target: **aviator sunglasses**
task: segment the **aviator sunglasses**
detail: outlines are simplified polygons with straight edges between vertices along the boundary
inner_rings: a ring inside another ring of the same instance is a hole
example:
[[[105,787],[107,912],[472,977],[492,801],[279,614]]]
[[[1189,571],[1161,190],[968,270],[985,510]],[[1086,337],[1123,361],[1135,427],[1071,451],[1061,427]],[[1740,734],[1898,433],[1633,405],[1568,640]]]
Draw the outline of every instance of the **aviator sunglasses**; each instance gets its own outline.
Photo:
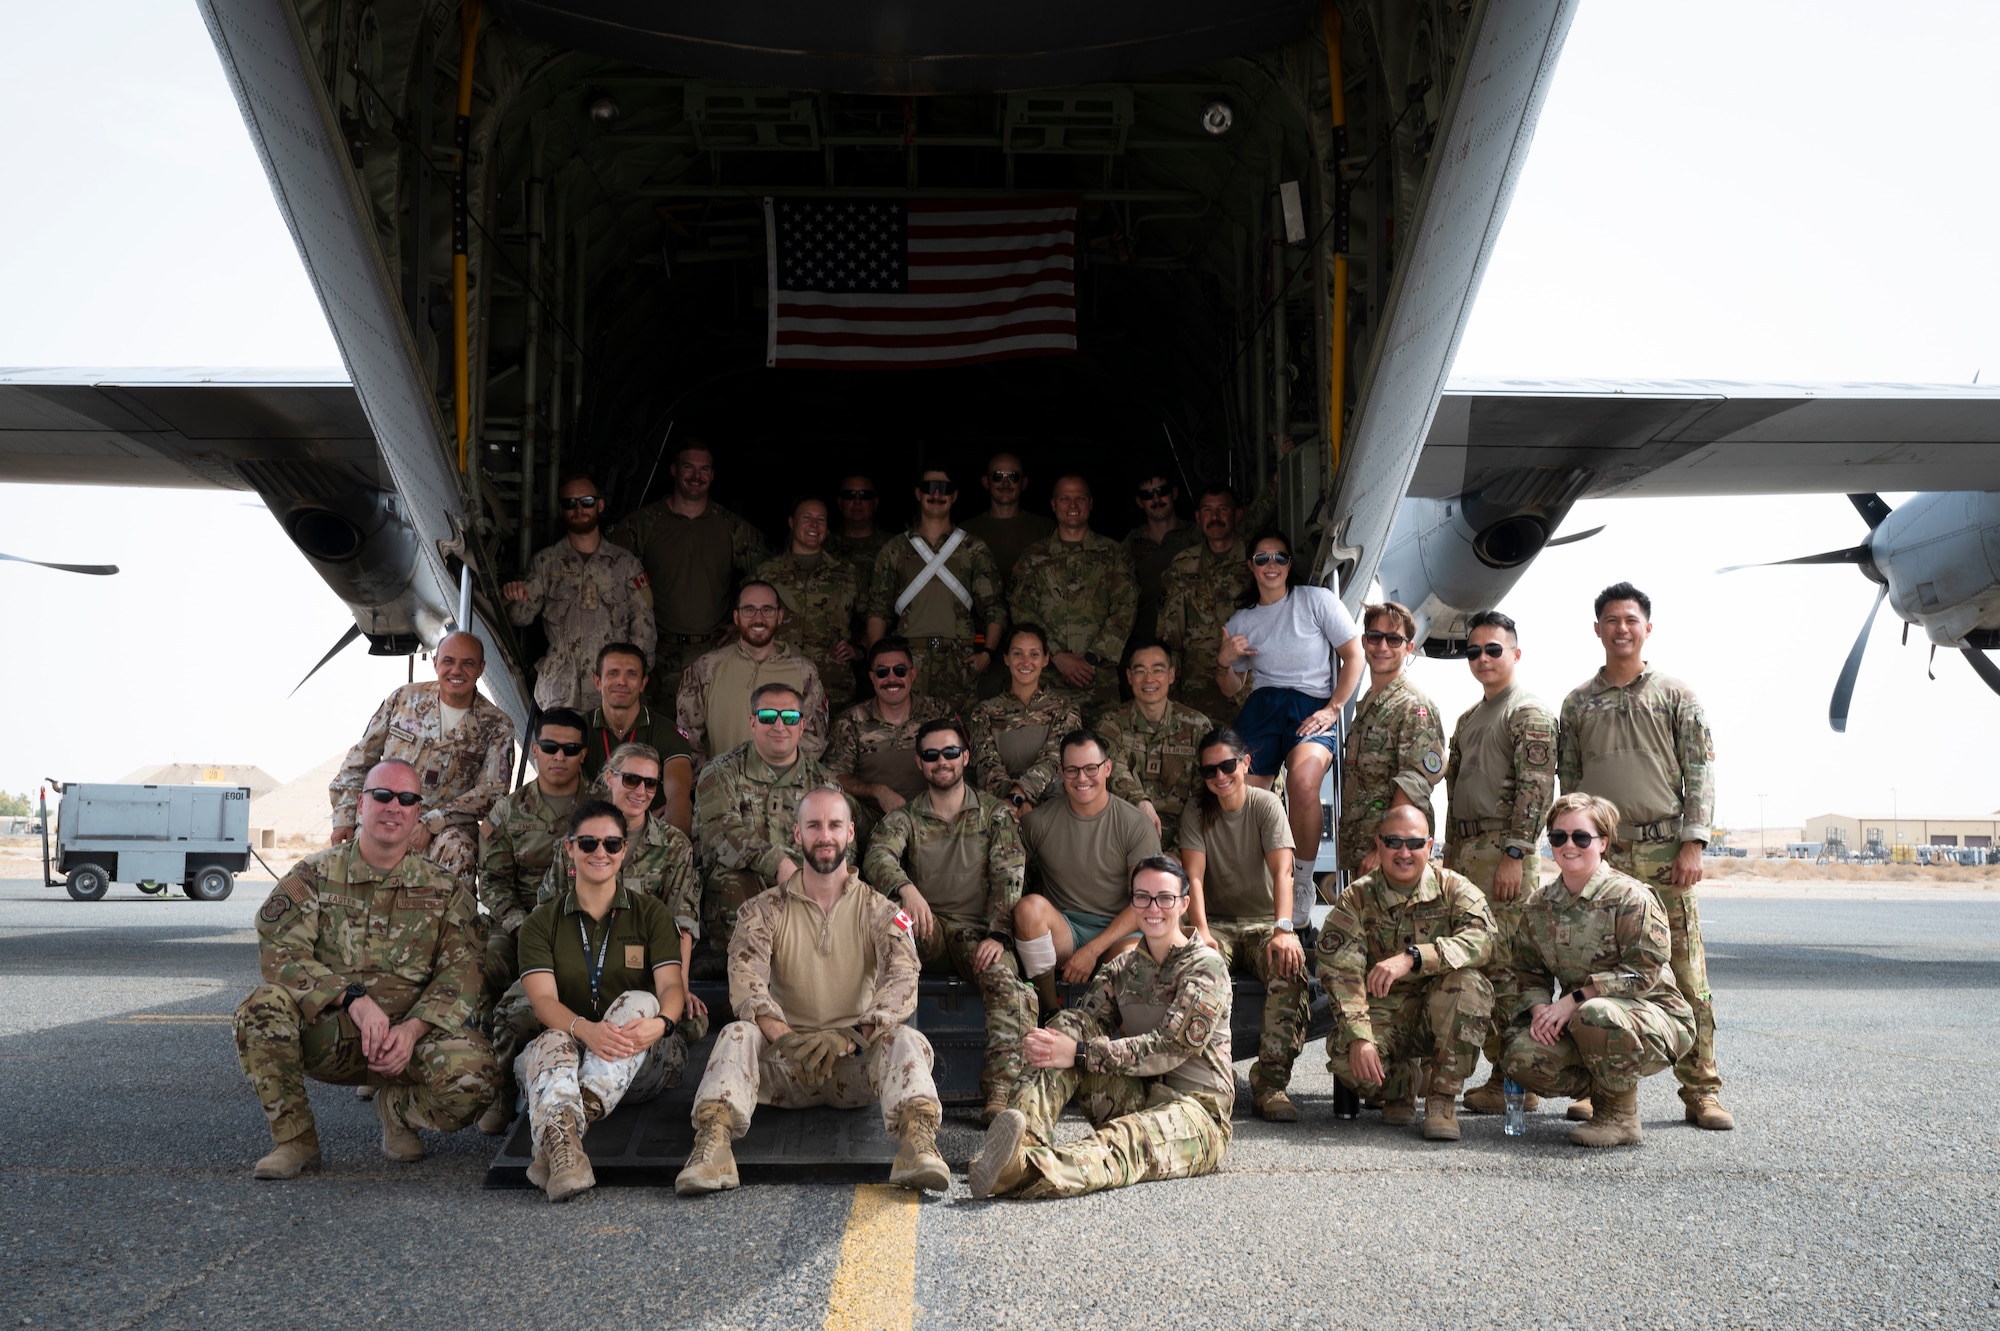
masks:
[[[1138,498],[1143,501],[1150,501],[1167,497],[1172,494],[1172,487],[1167,485],[1139,488],[1136,493]]]
[[[1274,564],[1280,567],[1286,567],[1293,561],[1290,554],[1282,552],[1261,551],[1254,554],[1251,558],[1251,562],[1258,567],[1263,567]]]
[[[596,853],[600,846],[608,853],[615,855],[621,852],[627,843],[628,838],[621,836],[613,836],[601,837],[589,835],[572,835],[568,840],[586,854]]]
[[[1587,849],[1594,841],[1606,839],[1602,835],[1584,831],[1551,830],[1546,834],[1552,847],[1559,847],[1572,843],[1579,849]]]
[[[852,501],[862,501],[873,500],[876,496],[876,492],[871,489],[846,489],[838,492],[838,499]]]
[[[583,753],[585,746],[582,742],[561,742],[544,739],[537,739],[536,746],[542,753],[552,755],[559,753],[565,756],[573,757]]]
[[[893,665],[878,665],[873,668],[873,675],[878,679],[886,679],[892,676],[896,678],[906,678],[910,672],[911,668],[908,664],[897,664]]]
[[[1478,645],[1471,645],[1466,648],[1465,654],[1468,659],[1477,659],[1482,655],[1496,659],[1504,655],[1506,648],[1504,644],[1496,641]]]

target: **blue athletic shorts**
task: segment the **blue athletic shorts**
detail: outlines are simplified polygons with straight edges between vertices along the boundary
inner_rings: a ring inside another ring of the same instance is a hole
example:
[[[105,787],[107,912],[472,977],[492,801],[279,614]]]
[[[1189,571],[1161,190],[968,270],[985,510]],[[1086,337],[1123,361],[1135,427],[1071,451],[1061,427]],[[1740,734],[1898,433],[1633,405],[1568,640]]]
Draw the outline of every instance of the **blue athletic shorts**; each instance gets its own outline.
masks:
[[[1317,743],[1338,755],[1338,727],[1310,737],[1301,738],[1296,731],[1308,716],[1325,706],[1328,700],[1281,688],[1261,688],[1253,690],[1233,725],[1249,744],[1251,773],[1261,776],[1276,776],[1291,749],[1302,743]]]
[[[1109,926],[1113,916],[1065,910],[1059,911],[1072,930],[1074,946],[1081,947],[1095,938]]]

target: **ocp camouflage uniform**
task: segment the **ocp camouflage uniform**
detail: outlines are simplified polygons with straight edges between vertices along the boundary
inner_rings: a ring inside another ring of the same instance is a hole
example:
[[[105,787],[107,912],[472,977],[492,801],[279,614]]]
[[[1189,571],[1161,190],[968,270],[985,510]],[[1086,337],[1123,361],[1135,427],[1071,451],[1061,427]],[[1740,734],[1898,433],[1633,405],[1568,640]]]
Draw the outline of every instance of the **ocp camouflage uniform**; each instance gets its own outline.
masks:
[[[1049,1026],[1079,1041],[1075,1067],[1031,1071],[1016,1091],[1011,1106],[1027,1117],[1029,1182],[1017,1195],[1029,1199],[1075,1196],[1150,1180],[1204,1175],[1218,1168],[1231,1138],[1235,1084],[1230,1041],[1232,986],[1222,957],[1195,937],[1155,961],[1144,943],[1102,964],[1079,1001],[1057,1014]],[[1089,1140],[1061,1147],[1054,1145],[1056,1121],[1073,1100],[1097,1129]]]
[[[549,651],[536,664],[535,703],[543,709],[566,707],[588,711],[600,700],[593,679],[598,651],[609,642],[628,642],[641,648],[650,660],[656,640],[651,591],[645,569],[635,554],[606,540],[591,554],[579,553],[566,538],[536,553],[525,576],[526,600],[505,602],[510,623],[523,627],[541,617]]]
[[[1172,654],[1176,675],[1174,690],[1180,702],[1226,725],[1233,720],[1250,689],[1247,683],[1235,698],[1226,697],[1215,683],[1226,623],[1253,586],[1245,543],[1240,537],[1221,555],[1211,551],[1205,539],[1175,555],[1163,575],[1157,634]]]
[[[914,758],[917,732],[929,721],[953,715],[951,709],[939,700],[912,690],[907,719],[898,724],[882,719],[876,699],[860,702],[836,715],[831,726],[827,748],[819,760],[828,773],[891,787],[906,800],[916,798],[928,785]]]
[[[1661,904],[1645,885],[1605,864],[1573,895],[1559,877],[1528,899],[1505,966],[1496,970],[1496,1011],[1506,1024],[1503,1074],[1542,1095],[1589,1097],[1595,1088],[1621,1093],[1686,1056],[1695,1043],[1695,1014],[1671,976],[1669,926]],[[1554,1046],[1543,1046],[1530,1034],[1533,1007],[1589,984],[1600,993],[1579,1006]]]
[[[1712,736],[1699,699],[1686,684],[1647,667],[1627,686],[1612,685],[1601,672],[1565,697],[1558,730],[1557,763],[1562,791],[1586,791],[1611,801],[1620,811],[1621,825],[1606,854],[1610,865],[1646,884],[1658,898],[1670,926],[1673,978],[1694,1013],[1694,1042],[1674,1067],[1684,1103],[1718,1094],[1722,1084],[1714,1053],[1715,1011],[1706,969],[1696,888],[1673,886],[1670,869],[1683,841],[1709,842],[1714,802]]]
[[[1446,865],[1470,879],[1486,896],[1496,925],[1499,958],[1516,930],[1523,904],[1540,881],[1539,834],[1554,796],[1556,720],[1542,702],[1516,684],[1466,710],[1454,728],[1446,774],[1448,814],[1440,839],[1449,841]],[[1521,851],[1521,886],[1513,900],[1500,901],[1493,890],[1494,877],[1509,848]],[[1483,1047],[1489,1062],[1498,1067],[1503,1023],[1499,1013]]]
[[[469,1025],[479,995],[483,929],[472,893],[440,868],[410,854],[387,872],[369,865],[352,842],[307,856],[274,888],[256,917],[263,980],[236,1009],[234,1029],[239,1058],[269,1118],[274,1143],[282,1144],[315,1129],[304,1080],[379,1087],[395,1117],[414,1127],[451,1133],[471,1122],[495,1093],[500,1074],[486,1039]],[[432,1028],[417,1040],[404,1072],[392,1078],[369,1070],[355,1021],[335,1006],[349,983],[361,983],[394,1024],[419,1018]]]
[[[1084,695],[1093,707],[1116,707],[1119,697],[1118,664],[1137,613],[1138,589],[1130,556],[1120,543],[1088,530],[1081,541],[1065,541],[1060,532],[1030,547],[1014,567],[1010,582],[1009,605],[1013,624],[1037,624],[1047,635],[1049,652],[1093,653],[1099,658],[1094,681]]]
[[[969,716],[970,764],[967,771],[977,788],[1004,799],[1016,784],[1037,804],[1060,791],[1060,742],[1063,736],[1082,727],[1077,695],[1044,682],[1026,703],[1008,691],[980,703]]]
[[[1410,1059],[1430,1060],[1428,1094],[1456,1095],[1476,1064],[1494,1005],[1494,989],[1481,969],[1494,954],[1494,923],[1484,895],[1465,877],[1431,863],[1413,888],[1397,888],[1379,869],[1351,883],[1324,921],[1317,940],[1316,966],[1321,985],[1339,1010],[1334,1031],[1327,1037],[1328,1069],[1350,1088],[1363,1088],[1350,1071],[1349,1046],[1356,1040],[1371,1041],[1386,1072],[1382,1096],[1390,1102],[1413,1100],[1418,1090],[1410,1082]],[[1369,969],[1415,945],[1423,959],[1421,968],[1398,979],[1385,997],[1371,997],[1365,983]]]
[[[1019,979],[1012,937],[1012,912],[1021,895],[1026,857],[1012,813],[1000,800],[969,789],[958,815],[948,822],[934,813],[928,791],[886,816],[874,832],[865,859],[864,878],[894,902],[904,886],[915,886],[933,912],[934,928],[927,938],[912,932],[924,974],[956,974],[979,988],[985,1006],[987,1041],[980,1090],[986,1099],[1005,1098],[1022,1077],[1022,1038],[1038,1021],[1036,993]],[[1002,943],[1001,957],[984,971],[975,968],[975,953],[989,937]]]
[[[770,554],[757,528],[711,499],[701,515],[692,519],[675,512],[666,499],[627,515],[607,533],[607,538],[639,555],[652,588],[658,639],[650,677],[653,702],[671,710],[680,677],[690,660],[714,647],[727,623],[734,584],[750,575]]]
[[[865,595],[877,557],[881,549],[892,540],[898,539],[900,534],[876,528],[867,536],[854,539],[836,531],[826,538],[824,549],[855,570],[860,581],[860,591]]]
[[[351,749],[329,787],[333,830],[353,829],[358,821],[358,801],[368,771],[382,760],[407,761],[417,772],[424,810],[419,820],[432,837],[422,856],[452,874],[471,894],[480,851],[478,825],[510,785],[514,730],[512,721],[499,707],[475,692],[471,706],[450,736],[443,733],[439,683],[413,683],[394,690],[375,711],[360,741]]]
[[[780,862],[789,856],[799,863],[792,836],[798,803],[805,794],[818,788],[839,789],[837,782],[817,761],[801,753],[791,768],[777,772],[747,743],[714,759],[702,772],[695,791],[695,813],[701,853],[701,920],[714,951],[726,955],[739,909],[752,898],[775,885]]]
[[[740,638],[697,657],[683,673],[676,698],[677,729],[689,742],[697,771],[713,756],[747,740],[751,732],[751,701],[756,689],[771,683],[785,684],[801,696],[801,751],[817,756],[827,744],[828,704],[820,674],[810,659],[783,642],[775,643],[772,655],[762,661],[752,657]]]
[[[1194,797],[1198,781],[1198,747],[1200,739],[1215,725],[1205,714],[1169,700],[1159,723],[1147,720],[1136,701],[1100,717],[1095,726],[1114,760],[1110,792],[1136,805],[1150,799],[1164,827],[1177,827],[1186,803]]]
[[[935,576],[899,611],[896,602],[945,542],[931,546],[912,531],[897,536],[882,547],[870,576],[863,615],[886,621],[890,632],[910,641],[914,668],[912,690],[928,694],[959,710],[968,709],[975,695],[977,677],[969,662],[978,648],[974,640],[989,624],[1005,621],[1005,605],[1000,593],[1000,578],[990,549],[969,531],[944,565],[967,595],[965,600]],[[919,555],[913,539],[930,553]]]
[[[1376,828],[1398,789],[1424,813],[1427,827],[1435,834],[1439,826],[1431,803],[1432,788],[1442,779],[1445,768],[1446,743],[1438,707],[1402,674],[1385,688],[1372,688],[1357,707],[1352,726],[1344,741],[1340,813],[1338,823],[1338,850],[1343,865],[1351,875],[1374,847]]]
[[[830,709],[841,709],[853,702],[856,693],[853,664],[838,660],[833,653],[840,644],[854,642],[854,624],[863,591],[861,570],[825,552],[808,562],[806,558],[788,550],[760,564],[754,576],[774,586],[784,611],[777,637],[814,662]]]
[[[481,866],[479,897],[492,921],[483,961],[484,984],[483,1001],[488,1007],[517,977],[516,933],[537,904],[535,888],[556,857],[558,848],[566,837],[569,817],[577,802],[578,792],[553,801],[543,792],[538,780],[531,780],[494,804],[481,835]],[[503,1058],[503,1069],[512,1065]],[[512,1050],[497,1051],[511,1056]]]
[[[1146,524],[1142,523],[1130,531],[1123,542],[1126,553],[1132,562],[1138,591],[1137,610],[1131,632],[1131,640],[1136,641],[1157,636],[1158,614],[1162,596],[1164,572],[1177,553],[1203,541],[1201,530],[1192,524],[1184,524],[1171,530],[1163,541],[1151,540]]]

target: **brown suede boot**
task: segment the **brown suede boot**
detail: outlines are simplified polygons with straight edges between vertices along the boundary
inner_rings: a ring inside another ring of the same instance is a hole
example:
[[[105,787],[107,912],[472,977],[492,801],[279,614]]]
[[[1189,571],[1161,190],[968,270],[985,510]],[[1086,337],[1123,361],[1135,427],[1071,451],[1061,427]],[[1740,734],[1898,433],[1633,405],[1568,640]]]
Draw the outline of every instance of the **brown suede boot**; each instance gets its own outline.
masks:
[[[675,1180],[675,1192],[681,1196],[696,1196],[739,1187],[739,1179],[730,1144],[732,1128],[727,1106],[717,1100],[698,1105],[696,1112],[696,1139],[687,1162]]]
[[[1382,1106],[1382,1120],[1385,1126],[1410,1126],[1416,1119],[1416,1100],[1413,1093],[1409,1098],[1385,1101]]]
[[[1297,1122],[1299,1117],[1296,1105],[1292,1102],[1283,1088],[1266,1091],[1253,1097],[1253,1111],[1266,1121],[1288,1123]]]
[[[1462,1136],[1457,1117],[1456,1094],[1444,1092],[1434,1088],[1425,1098],[1423,1134],[1426,1140],[1445,1141],[1458,1141]]]
[[[897,1135],[901,1146],[892,1165],[889,1183],[914,1190],[949,1191],[950,1172],[937,1149],[935,1135],[940,1119],[940,1105],[934,1101],[915,1101],[905,1105],[900,1116]]]
[[[999,1114],[1005,1111],[1009,1105],[1013,1088],[1009,1086],[995,1085],[987,1090],[980,1120],[982,1128],[989,1127]]]
[[[968,1181],[972,1197],[981,1199],[1004,1195],[1017,1189],[1028,1180],[1031,1170],[1026,1160],[1027,1122],[1024,1114],[1017,1110],[1009,1109],[999,1114],[988,1129],[980,1151],[969,1164]]]
[[[1711,1094],[1701,1094],[1686,1102],[1685,1117],[1688,1123],[1707,1130],[1722,1131],[1734,1130],[1735,1122],[1732,1114],[1720,1106],[1718,1098]]]
[[[550,1203],[563,1202],[595,1185],[594,1172],[582,1145],[583,1126],[573,1111],[564,1111],[545,1130],[541,1157],[546,1163],[546,1177],[542,1185]]]
[[[322,1152],[315,1128],[308,1128],[303,1134],[288,1141],[275,1144],[272,1150],[255,1163],[253,1177],[260,1180],[287,1180],[295,1178],[303,1171],[320,1169],[322,1162]]]
[[[1637,1108],[1637,1088],[1614,1092],[1600,1086],[1593,1088],[1591,1121],[1571,1131],[1570,1141],[1574,1144],[1590,1147],[1605,1147],[1641,1143],[1642,1133]]]
[[[1584,1097],[1572,1101],[1566,1111],[1566,1117],[1571,1121],[1589,1123],[1593,1117],[1593,1105],[1590,1097]]]

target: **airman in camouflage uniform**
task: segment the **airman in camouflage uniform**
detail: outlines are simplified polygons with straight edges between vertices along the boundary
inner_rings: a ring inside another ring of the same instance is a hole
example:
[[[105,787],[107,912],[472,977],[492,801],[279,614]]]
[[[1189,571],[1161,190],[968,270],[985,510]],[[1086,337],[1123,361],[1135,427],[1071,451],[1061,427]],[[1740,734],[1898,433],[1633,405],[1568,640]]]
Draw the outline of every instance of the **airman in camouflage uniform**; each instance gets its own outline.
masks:
[[[1224,626],[1253,588],[1248,562],[1249,550],[1239,531],[1257,532],[1275,512],[1275,485],[1248,510],[1242,508],[1230,487],[1215,485],[1201,494],[1194,519],[1201,537],[1173,557],[1162,576],[1157,636],[1171,651],[1177,678],[1177,699],[1223,726],[1232,722],[1254,686],[1249,680],[1234,698],[1222,693],[1216,683],[1219,654],[1226,635]]]
[[[916,733],[925,723],[951,715],[951,709],[938,700],[912,691],[908,696],[908,716],[897,723],[882,718],[878,700],[857,703],[835,717],[821,763],[857,800],[872,798],[856,787],[888,787],[907,801],[920,793],[925,784],[913,758]]]
[[[757,660],[741,637],[696,659],[684,672],[676,703],[677,729],[689,742],[692,760],[698,771],[716,754],[740,742],[748,722],[736,718],[742,701],[765,683],[787,683],[800,693],[803,718],[802,744],[807,752],[816,756],[823,751],[827,740],[828,705],[823,683],[812,661],[783,643],[775,643],[769,656]],[[717,679],[727,679],[728,688],[719,687]]]
[[[891,632],[910,641],[916,673],[915,688],[960,710],[971,706],[978,677],[993,657],[992,647],[1005,612],[998,573],[991,551],[981,539],[951,524],[950,512],[957,490],[933,495],[920,488],[918,497],[922,510],[917,525],[882,548],[871,574],[864,608],[870,643]],[[952,484],[941,469],[926,471],[921,485]],[[934,573],[926,575],[926,569],[949,545],[951,552]],[[988,640],[984,647],[974,640],[982,635]]]
[[[515,935],[538,903],[536,888],[557,857],[578,793],[573,790],[560,800],[544,795],[537,780],[530,780],[494,805],[482,837],[479,897],[493,923],[485,955],[485,980],[488,993],[496,996],[517,978]]]
[[[1009,691],[983,701],[971,712],[969,724],[973,783],[986,793],[1004,799],[1018,786],[1031,802],[1038,803],[1060,792],[1059,744],[1063,736],[1083,726],[1076,695],[1043,683],[1026,703]],[[1007,758],[1026,759],[1017,776],[1010,774]],[[1027,756],[1032,742],[1032,757]]]
[[[754,740],[714,759],[702,772],[696,788],[696,817],[701,853],[701,920],[714,951],[725,954],[742,904],[778,883],[780,867],[788,860],[799,797],[816,788],[839,788],[834,778],[814,758],[798,752],[789,764],[767,760]]]
[[[842,709],[855,698],[855,623],[863,591],[864,569],[822,551],[827,525],[824,503],[816,498],[798,501],[790,521],[793,538],[789,550],[762,563],[754,575],[777,589],[784,612],[777,638],[809,658],[817,669],[830,709]]]
[[[1431,800],[1432,789],[1443,778],[1447,746],[1437,706],[1401,673],[1385,686],[1377,679],[1357,707],[1353,724],[1343,743],[1341,804],[1337,835],[1341,860],[1351,875],[1362,871],[1363,861],[1375,852],[1374,832],[1398,790],[1422,812],[1427,828],[1436,825]]]
[[[561,488],[567,537],[536,553],[525,578],[504,585],[503,592],[509,621],[523,627],[541,618],[549,650],[536,665],[535,702],[542,708],[566,707],[587,710],[599,702],[593,674],[599,649],[611,642],[632,642],[651,655],[656,637],[650,584],[639,558],[624,547],[603,540],[598,529],[602,503],[589,477],[566,479]]]
[[[1607,644],[1607,668],[1564,698],[1558,727],[1557,766],[1562,792],[1587,792],[1613,802],[1623,819],[1606,858],[1615,867],[1649,886],[1669,919],[1674,980],[1694,1011],[1695,1039],[1674,1070],[1689,1121],[1708,1129],[1732,1129],[1733,1117],[1718,1104],[1722,1082],[1714,1053],[1715,1009],[1707,975],[1696,887],[1701,874],[1700,853],[1709,840],[1714,804],[1713,740],[1700,700],[1685,683],[1657,672],[1639,657],[1650,630],[1650,605],[1630,584],[1617,584],[1600,597],[1598,634],[1620,638]],[[1614,682],[1611,662],[1617,662],[1626,682]],[[1633,622],[1616,624],[1622,613]]]
[[[1193,798],[1198,780],[1197,747],[1201,737],[1214,727],[1207,715],[1169,700],[1159,721],[1147,720],[1139,701],[1135,701],[1100,718],[1095,726],[1115,760],[1109,788],[1113,794],[1144,809],[1149,805],[1164,828],[1177,828],[1186,803]]]
[[[970,1173],[975,1196],[1010,1194],[1029,1199],[1076,1196],[1151,1180],[1204,1175],[1218,1169],[1230,1139],[1235,1086],[1230,1034],[1232,986],[1222,957],[1194,936],[1154,959],[1149,941],[1103,963],[1080,1000],[1056,1015],[1048,1028],[1077,1041],[1074,1066],[1036,1069],[1018,1086],[1009,1112],[996,1120]],[[1056,1147],[1054,1129],[1064,1107],[1074,1101],[1097,1129],[1089,1140]],[[1165,881],[1141,867],[1141,882]]]
[[[1052,503],[1059,521],[1054,535],[1029,547],[1012,570],[1009,604],[1013,624],[1036,624],[1046,632],[1053,670],[1094,708],[1116,706],[1119,698],[1118,664],[1137,612],[1138,587],[1130,558],[1122,545],[1088,529],[1092,501],[1087,484],[1079,477],[1065,475],[1056,482]]]
[[[1012,946],[1012,914],[1023,886],[1025,855],[1012,811],[998,799],[965,786],[966,755],[925,764],[930,789],[887,816],[875,829],[864,862],[864,877],[887,896],[900,902],[916,922],[912,934],[925,974],[956,974],[979,988],[985,1005],[987,1042],[980,1087],[989,1113],[1002,1111],[1021,1076],[1021,1039],[1038,1022],[1035,992],[1020,981]],[[964,742],[956,729],[927,730],[924,745],[936,749]],[[940,800],[957,807],[947,816],[936,809]]]
[[[479,996],[483,929],[472,893],[435,865],[408,853],[386,871],[366,863],[363,842],[355,841],[307,856],[276,886],[256,917],[263,982],[238,1006],[233,1027],[240,1061],[267,1113],[276,1150],[259,1162],[258,1177],[287,1178],[320,1163],[318,1136],[304,1085],[307,1077],[330,1084],[380,1086],[376,1110],[384,1121],[384,1152],[404,1161],[422,1156],[412,1127],[451,1133],[469,1124],[495,1093],[499,1073],[486,1040],[469,1026]],[[402,1070],[391,1074],[372,1071],[351,1006],[355,985],[390,1021],[391,1034],[410,1022],[421,1025]]]
[[[359,742],[351,749],[329,787],[335,845],[351,836],[357,822],[357,804],[365,773],[384,760],[406,761],[418,772],[424,811],[420,823],[429,840],[418,852],[453,875],[470,892],[474,888],[479,849],[479,824],[510,785],[514,735],[513,722],[500,708],[473,691],[464,717],[450,735],[444,734],[439,682],[410,684],[394,690],[375,712]],[[483,667],[483,650],[470,634],[454,633],[439,643],[437,661],[441,673],[456,668],[462,656],[476,653]]]
[[[1410,1059],[1429,1059],[1425,1135],[1434,1140],[1457,1140],[1456,1097],[1477,1062],[1493,1009],[1493,988],[1481,969],[1493,955],[1495,925],[1483,894],[1463,876],[1431,863],[1428,840],[1420,850],[1383,849],[1383,866],[1350,884],[1321,925],[1315,965],[1322,986],[1339,1011],[1335,1029],[1327,1038],[1328,1068],[1348,1087],[1371,1094],[1380,1084],[1386,1124],[1399,1125],[1413,1121],[1417,1091],[1410,1076]],[[1404,807],[1385,815],[1378,836],[1428,836],[1419,810]],[[1383,1079],[1364,1079],[1355,1069],[1354,1045],[1371,1045]]]
[[[834,499],[842,517],[826,542],[826,549],[836,557],[856,570],[861,579],[864,593],[880,550],[899,534],[877,527],[874,520],[879,508],[879,497],[872,478],[859,473],[843,477]]]

